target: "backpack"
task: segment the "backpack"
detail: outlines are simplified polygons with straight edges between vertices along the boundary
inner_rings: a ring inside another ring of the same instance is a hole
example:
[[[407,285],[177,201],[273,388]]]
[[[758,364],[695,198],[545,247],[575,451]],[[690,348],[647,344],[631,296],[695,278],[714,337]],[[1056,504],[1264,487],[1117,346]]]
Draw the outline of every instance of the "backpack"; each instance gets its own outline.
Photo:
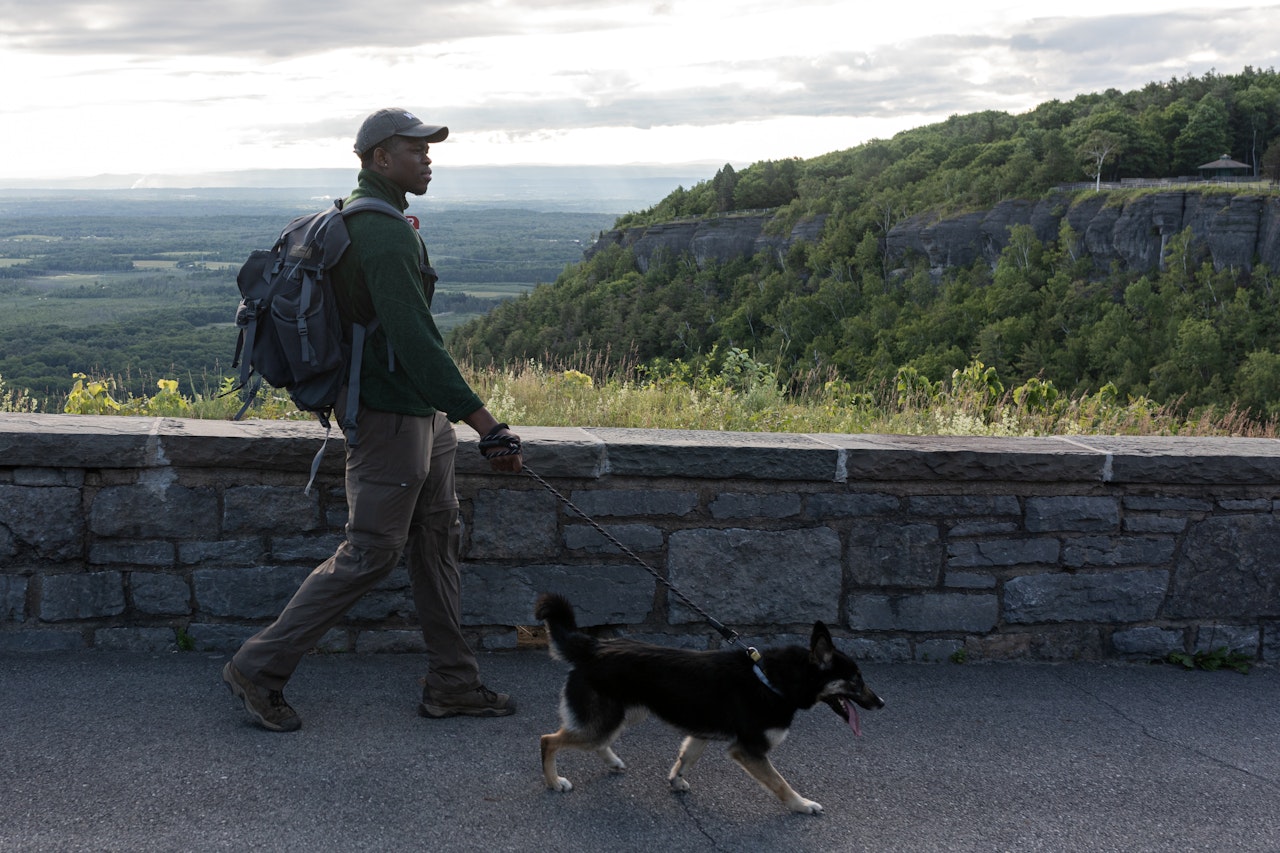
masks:
[[[361,364],[365,338],[379,325],[376,317],[370,324],[351,324],[349,335],[344,328],[328,274],[351,244],[344,217],[367,209],[391,216],[413,227],[401,211],[389,203],[375,198],[361,198],[344,205],[341,198],[329,209],[295,218],[283,230],[271,250],[253,250],[236,277],[241,297],[235,321],[240,330],[231,367],[240,367],[239,378],[229,393],[242,391],[244,404],[232,419],[241,420],[263,383],[286,390],[299,410],[315,413],[326,429],[326,446],[331,428],[330,419],[343,384],[347,385],[347,405],[341,425],[348,444],[355,447]],[[309,494],[324,451],[323,445],[313,461],[310,478],[305,491]],[[433,272],[426,265],[425,248],[416,235],[423,272]],[[394,371],[394,356],[388,342],[389,358]]]

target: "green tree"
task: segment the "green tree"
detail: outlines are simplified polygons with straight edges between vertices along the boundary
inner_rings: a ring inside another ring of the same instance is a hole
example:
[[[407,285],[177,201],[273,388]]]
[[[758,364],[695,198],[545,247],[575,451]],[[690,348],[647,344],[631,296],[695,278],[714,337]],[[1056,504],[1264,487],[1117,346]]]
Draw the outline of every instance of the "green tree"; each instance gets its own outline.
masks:
[[[1225,153],[1229,153],[1230,139],[1227,108],[1220,98],[1209,95],[1202,99],[1192,110],[1185,126],[1174,141],[1173,152],[1173,168],[1178,175],[1194,175],[1200,165],[1218,158]]]

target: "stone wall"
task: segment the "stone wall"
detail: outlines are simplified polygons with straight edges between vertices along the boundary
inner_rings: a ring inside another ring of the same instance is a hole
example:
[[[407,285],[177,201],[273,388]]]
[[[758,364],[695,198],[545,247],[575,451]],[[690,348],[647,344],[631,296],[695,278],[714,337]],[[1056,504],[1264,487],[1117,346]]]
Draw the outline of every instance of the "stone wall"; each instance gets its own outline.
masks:
[[[1268,661],[1280,660],[1280,443],[1271,440],[1092,437],[1020,439],[522,428],[529,464],[543,480],[699,606],[756,644],[805,636],[814,619],[826,620],[845,648],[873,660],[1159,658],[1170,652],[1228,647]],[[96,648],[229,650],[276,614],[303,576],[334,549],[344,520],[340,440],[329,442],[319,488],[308,498],[301,489],[324,432],[316,424],[0,414],[0,651]],[[479,648],[515,647],[531,622],[532,599],[542,589],[564,592],[577,604],[581,622],[673,644],[705,648],[721,641],[696,612],[532,476],[492,474],[463,427],[459,487],[465,524],[464,620]],[[402,651],[422,648],[402,568],[361,601],[321,645],[329,650]]]

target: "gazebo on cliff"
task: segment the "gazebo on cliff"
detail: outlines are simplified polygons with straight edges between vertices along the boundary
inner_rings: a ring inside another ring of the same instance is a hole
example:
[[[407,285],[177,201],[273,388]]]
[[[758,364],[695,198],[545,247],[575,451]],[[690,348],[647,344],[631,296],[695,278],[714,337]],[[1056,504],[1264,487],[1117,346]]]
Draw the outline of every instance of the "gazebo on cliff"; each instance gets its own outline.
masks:
[[[1197,167],[1202,176],[1208,178],[1228,178],[1249,176],[1253,168],[1247,164],[1232,159],[1229,154],[1223,154],[1220,158]]]

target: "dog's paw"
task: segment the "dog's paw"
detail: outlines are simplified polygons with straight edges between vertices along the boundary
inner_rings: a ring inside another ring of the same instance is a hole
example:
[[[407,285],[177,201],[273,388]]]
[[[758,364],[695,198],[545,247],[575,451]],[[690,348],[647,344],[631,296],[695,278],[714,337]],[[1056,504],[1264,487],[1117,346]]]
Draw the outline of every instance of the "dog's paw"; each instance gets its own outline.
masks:
[[[790,809],[795,812],[803,814],[818,815],[823,813],[823,809],[822,805],[814,801],[800,798],[796,802],[789,804]]]
[[[613,772],[621,772],[626,770],[626,764],[610,749],[606,748],[599,751],[599,755],[607,767]]]
[[[669,778],[669,783],[673,791],[680,793],[686,792],[690,790],[690,783],[682,776],[673,776]]]
[[[561,792],[568,792],[573,790],[573,786],[567,778],[563,777],[557,777],[555,784],[548,786],[550,790]]]

